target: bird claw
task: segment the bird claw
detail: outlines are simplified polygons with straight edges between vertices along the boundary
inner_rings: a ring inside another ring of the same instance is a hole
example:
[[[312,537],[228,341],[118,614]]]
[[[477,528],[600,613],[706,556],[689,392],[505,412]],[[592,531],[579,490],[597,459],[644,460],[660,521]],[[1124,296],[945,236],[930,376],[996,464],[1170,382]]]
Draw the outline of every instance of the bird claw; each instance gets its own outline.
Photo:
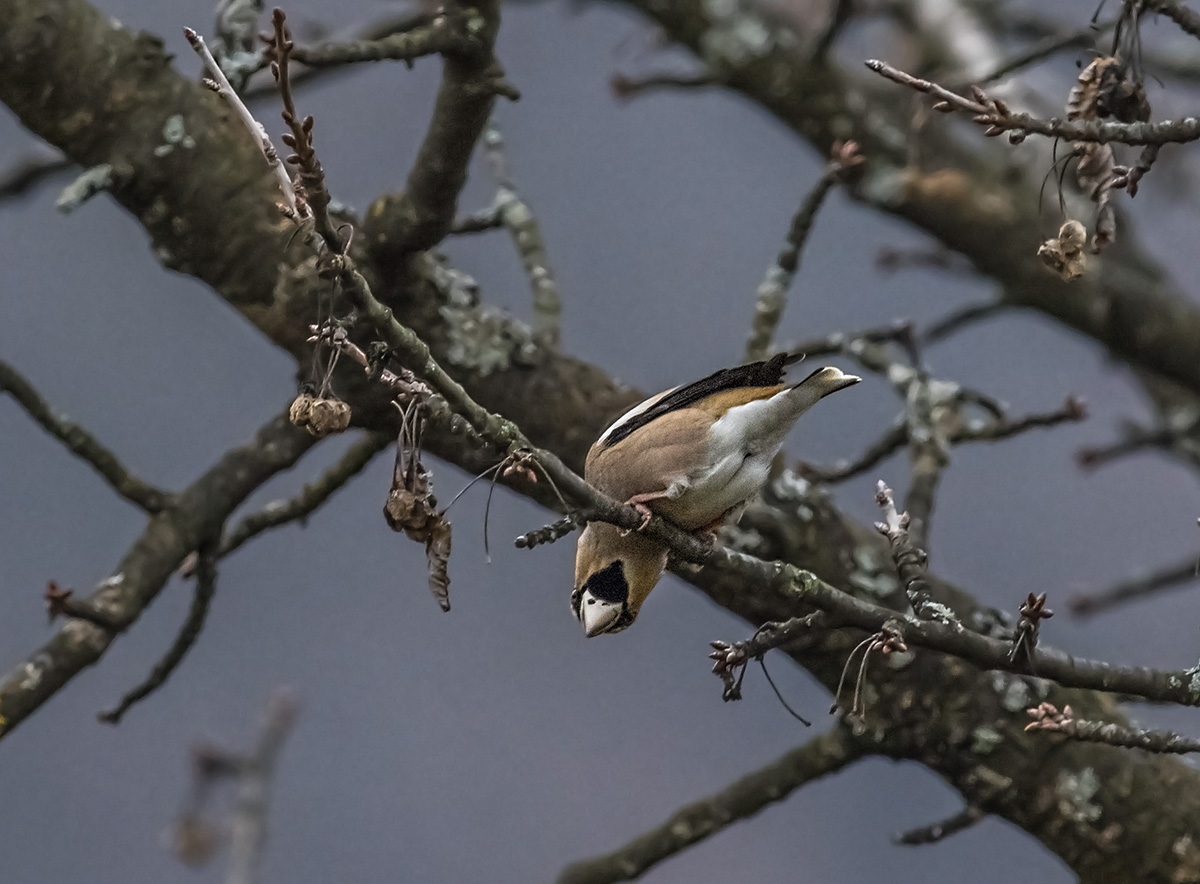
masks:
[[[626,504],[634,507],[643,518],[636,529],[623,529],[620,533],[620,537],[628,536],[632,531],[643,532],[648,526],[653,516],[653,512],[643,503],[634,501],[630,501]]]

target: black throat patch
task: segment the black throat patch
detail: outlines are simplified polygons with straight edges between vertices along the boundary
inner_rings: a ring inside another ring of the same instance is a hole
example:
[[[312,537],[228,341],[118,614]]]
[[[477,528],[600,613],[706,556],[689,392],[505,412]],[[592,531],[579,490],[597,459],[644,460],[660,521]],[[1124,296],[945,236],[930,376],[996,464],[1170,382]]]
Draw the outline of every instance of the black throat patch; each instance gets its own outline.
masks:
[[[606,567],[591,575],[585,583],[583,589],[589,591],[598,601],[622,604],[628,602],[629,586],[623,572],[623,564],[621,560],[616,560]]]

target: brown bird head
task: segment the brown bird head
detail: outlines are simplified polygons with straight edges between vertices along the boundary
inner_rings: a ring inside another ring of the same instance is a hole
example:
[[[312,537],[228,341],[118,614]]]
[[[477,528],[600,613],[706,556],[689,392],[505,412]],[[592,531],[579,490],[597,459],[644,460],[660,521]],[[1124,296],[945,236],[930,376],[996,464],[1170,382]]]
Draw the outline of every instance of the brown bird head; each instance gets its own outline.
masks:
[[[666,566],[667,550],[659,544],[635,533],[623,533],[621,529],[606,523],[589,523],[580,536],[577,547],[575,585],[571,598],[572,612],[581,621],[588,636],[619,632],[634,622],[644,601],[657,582]]]

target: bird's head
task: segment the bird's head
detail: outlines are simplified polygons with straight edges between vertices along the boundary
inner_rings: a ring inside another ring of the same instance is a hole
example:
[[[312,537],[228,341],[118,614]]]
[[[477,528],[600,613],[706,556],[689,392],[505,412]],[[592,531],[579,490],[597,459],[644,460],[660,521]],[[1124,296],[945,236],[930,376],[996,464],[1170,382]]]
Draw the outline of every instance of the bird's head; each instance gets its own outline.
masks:
[[[623,535],[620,528],[597,522],[588,524],[580,536],[577,547],[575,585],[571,598],[572,612],[581,622],[588,637],[622,631],[634,622],[645,599],[656,584],[666,566],[667,550],[659,544],[633,532]]]

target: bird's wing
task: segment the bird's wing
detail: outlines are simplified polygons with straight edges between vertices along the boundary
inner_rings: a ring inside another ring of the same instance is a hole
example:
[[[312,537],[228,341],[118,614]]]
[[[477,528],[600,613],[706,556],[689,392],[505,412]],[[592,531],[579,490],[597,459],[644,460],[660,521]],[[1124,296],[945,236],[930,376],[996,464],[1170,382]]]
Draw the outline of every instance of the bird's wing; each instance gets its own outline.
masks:
[[[610,445],[597,442],[589,453],[585,470],[586,479],[597,488],[615,499],[626,500],[636,495],[663,492],[674,498],[687,489],[691,475],[709,462],[709,439],[712,419],[706,412],[693,408],[683,408],[662,416],[653,423],[653,432],[648,425]]]
[[[624,414],[603,433],[596,444],[602,447],[613,447],[642,428],[670,413],[694,406],[704,407],[711,404],[703,401],[713,397],[722,401],[726,408],[756,399],[768,397],[779,391],[787,365],[799,359],[798,355],[781,353],[768,360],[720,370],[702,379],[664,392],[652,397]]]

